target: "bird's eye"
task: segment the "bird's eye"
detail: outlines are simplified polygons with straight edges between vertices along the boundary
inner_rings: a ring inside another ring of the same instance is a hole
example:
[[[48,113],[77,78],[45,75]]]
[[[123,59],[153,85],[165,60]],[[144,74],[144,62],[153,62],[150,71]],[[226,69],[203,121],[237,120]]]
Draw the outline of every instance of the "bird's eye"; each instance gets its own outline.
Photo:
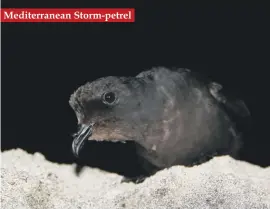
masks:
[[[106,104],[112,104],[116,101],[116,97],[115,93],[111,92],[107,92],[109,93],[105,93],[103,96],[103,102]]]

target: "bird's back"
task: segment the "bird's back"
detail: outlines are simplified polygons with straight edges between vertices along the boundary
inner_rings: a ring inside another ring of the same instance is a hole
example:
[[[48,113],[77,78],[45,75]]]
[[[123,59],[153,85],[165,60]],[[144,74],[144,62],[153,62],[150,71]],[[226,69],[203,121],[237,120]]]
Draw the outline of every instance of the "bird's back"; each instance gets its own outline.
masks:
[[[204,81],[196,77],[188,70],[184,69],[180,69],[176,71],[171,71],[164,68],[158,68],[144,72],[136,76],[141,78],[151,76],[155,83],[155,96],[164,102],[163,103],[158,120],[154,121],[148,125],[147,129],[144,135],[145,139],[139,143],[143,147],[138,150],[147,160],[158,167],[168,167],[172,165],[179,164],[187,165],[193,163],[201,158],[218,152],[229,153],[234,153],[238,146],[240,138],[235,126],[231,119],[224,109],[220,106],[220,102],[212,95],[209,88]]]

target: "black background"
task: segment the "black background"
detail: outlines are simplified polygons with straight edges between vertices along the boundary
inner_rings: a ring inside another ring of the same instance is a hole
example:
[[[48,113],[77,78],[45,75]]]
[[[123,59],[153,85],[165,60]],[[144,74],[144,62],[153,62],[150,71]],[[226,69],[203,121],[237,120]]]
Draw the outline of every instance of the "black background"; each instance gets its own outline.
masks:
[[[136,7],[136,23],[3,23],[2,24],[2,150],[6,150],[19,147],[31,153],[39,151],[52,161],[62,163],[71,163],[75,160],[71,152],[72,133],[76,131],[76,117],[68,103],[69,97],[74,90],[86,82],[102,76],[115,75],[132,76],[154,66],[179,67],[186,67],[196,71],[202,72],[222,84],[245,100],[252,114],[253,124],[242,151],[241,159],[262,166],[270,165],[269,112],[269,80],[268,73],[270,65],[269,43],[269,11],[267,6],[253,3],[235,4],[185,4],[154,3],[154,4],[139,2],[135,4],[118,2],[87,3],[80,1],[76,3],[65,1],[41,3],[26,1],[2,1],[2,7]],[[126,174],[133,174],[138,171],[134,158],[131,145],[101,144],[91,143],[85,149],[88,154],[88,164],[97,167]]]

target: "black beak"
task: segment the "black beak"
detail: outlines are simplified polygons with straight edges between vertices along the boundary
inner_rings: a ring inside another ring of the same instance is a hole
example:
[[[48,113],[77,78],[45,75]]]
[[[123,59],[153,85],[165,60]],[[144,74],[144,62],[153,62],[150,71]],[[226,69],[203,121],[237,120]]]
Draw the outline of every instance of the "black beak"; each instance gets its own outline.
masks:
[[[73,135],[74,138],[72,144],[72,151],[74,155],[78,158],[79,157],[79,153],[83,146],[85,141],[92,135],[92,126],[94,125],[90,124],[92,125],[80,125],[79,128],[78,132]]]

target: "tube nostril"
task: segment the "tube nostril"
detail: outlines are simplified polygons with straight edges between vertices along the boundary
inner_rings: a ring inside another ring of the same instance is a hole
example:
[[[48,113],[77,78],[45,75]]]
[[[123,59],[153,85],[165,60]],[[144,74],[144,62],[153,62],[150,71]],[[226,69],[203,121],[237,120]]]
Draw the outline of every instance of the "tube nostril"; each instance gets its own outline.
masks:
[[[74,136],[74,138],[72,144],[72,150],[74,154],[77,158],[79,157],[79,153],[82,148],[83,147],[85,142],[92,134],[92,126],[90,125],[83,125],[85,124],[81,125],[78,131]]]

